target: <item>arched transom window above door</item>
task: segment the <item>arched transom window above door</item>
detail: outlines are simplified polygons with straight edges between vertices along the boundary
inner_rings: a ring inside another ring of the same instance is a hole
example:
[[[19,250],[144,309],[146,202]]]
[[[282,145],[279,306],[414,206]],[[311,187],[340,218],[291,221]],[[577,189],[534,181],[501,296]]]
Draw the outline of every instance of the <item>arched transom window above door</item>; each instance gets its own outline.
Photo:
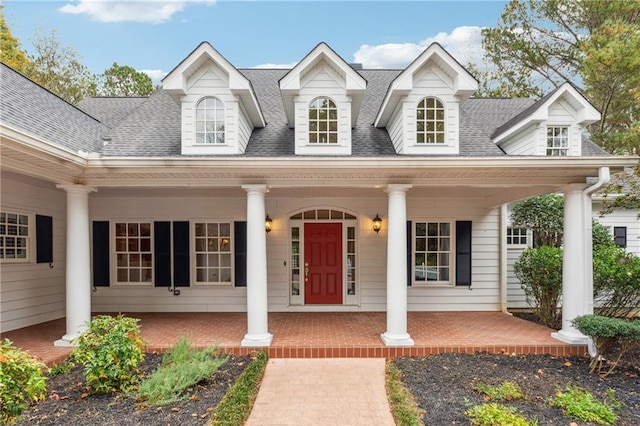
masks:
[[[290,216],[290,220],[357,220],[356,216],[349,213],[338,210],[328,209],[314,209],[301,212]]]

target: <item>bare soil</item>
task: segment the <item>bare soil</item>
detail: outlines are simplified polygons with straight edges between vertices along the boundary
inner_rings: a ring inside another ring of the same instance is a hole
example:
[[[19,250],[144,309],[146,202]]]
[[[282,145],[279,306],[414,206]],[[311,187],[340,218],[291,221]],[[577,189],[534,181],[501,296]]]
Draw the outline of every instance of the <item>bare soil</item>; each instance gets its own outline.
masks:
[[[22,420],[18,425],[60,425],[79,426],[116,425],[120,426],[139,425],[205,425],[209,421],[211,413],[219,403],[226,392],[252,360],[249,356],[232,357],[210,378],[187,390],[187,401],[161,407],[147,407],[137,402],[134,395],[127,395],[120,393],[112,395],[91,395],[86,388],[81,366],[76,366],[69,372],[49,377],[47,381],[47,398],[23,412]],[[161,354],[147,354],[141,368],[144,375],[148,374],[158,367],[161,361]]]
[[[640,370],[627,366],[602,380],[598,375],[589,374],[589,360],[575,357],[561,358],[539,355],[516,356],[479,353],[474,355],[449,353],[417,358],[400,358],[393,361],[402,373],[402,380],[415,397],[420,408],[425,410],[424,418],[425,425],[468,425],[469,421],[464,413],[468,406],[486,402],[480,394],[472,389],[479,381],[494,386],[506,381],[514,381],[522,388],[525,398],[518,402],[507,402],[503,404],[515,407],[529,419],[537,419],[540,425],[570,425],[572,421],[578,426],[593,425],[564,416],[560,409],[550,406],[548,399],[554,395],[557,388],[562,388],[571,383],[589,391],[600,401],[607,401],[607,389],[613,389],[616,400],[622,403],[623,407],[615,412],[619,418],[616,425],[625,426],[640,425]]]

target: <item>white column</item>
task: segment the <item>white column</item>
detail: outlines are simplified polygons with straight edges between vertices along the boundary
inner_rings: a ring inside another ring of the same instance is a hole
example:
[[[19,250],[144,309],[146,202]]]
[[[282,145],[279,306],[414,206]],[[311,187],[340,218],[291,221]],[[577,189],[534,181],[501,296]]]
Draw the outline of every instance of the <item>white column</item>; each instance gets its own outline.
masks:
[[[91,318],[91,299],[90,250],[89,215],[89,193],[96,189],[80,185],[58,185],[58,188],[65,190],[67,194],[66,247],[66,333],[61,339],[54,342],[54,346],[73,346],[73,340],[86,329],[86,324]]]
[[[572,344],[587,344],[587,338],[571,325],[571,321],[578,316],[586,314],[587,295],[586,291],[587,263],[585,258],[587,239],[585,235],[586,229],[583,205],[583,191],[587,186],[583,184],[571,184],[564,190],[564,222],[563,255],[562,322],[562,327],[560,331],[552,334],[553,338]]]
[[[267,268],[266,236],[265,225],[265,203],[266,185],[245,185],[241,187],[247,191],[247,318],[248,330],[242,341],[241,346],[257,347],[270,346],[273,336],[268,330]]]
[[[391,184],[387,186],[388,200],[387,265],[387,331],[380,336],[386,346],[411,346],[415,343],[407,332],[407,284],[406,279],[407,275],[406,266],[407,253],[406,212],[406,193],[412,185],[402,184]]]

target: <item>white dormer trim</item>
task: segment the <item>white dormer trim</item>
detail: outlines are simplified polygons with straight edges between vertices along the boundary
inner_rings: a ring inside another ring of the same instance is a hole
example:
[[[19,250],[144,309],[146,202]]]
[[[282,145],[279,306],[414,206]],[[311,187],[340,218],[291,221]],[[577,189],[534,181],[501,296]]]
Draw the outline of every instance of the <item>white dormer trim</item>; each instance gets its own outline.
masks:
[[[182,96],[188,94],[189,87],[188,86],[189,78],[193,76],[207,61],[211,61],[225,74],[228,81],[228,88],[234,96],[237,96],[243,107],[247,112],[253,126],[256,127],[264,127],[266,122],[253,88],[249,80],[244,76],[225,58],[207,42],[203,42],[193,51],[177,66],[166,76],[162,80],[163,89],[179,102]]]
[[[598,121],[601,117],[600,113],[574,86],[569,83],[564,83],[540,102],[540,103],[532,112],[499,133],[493,136],[493,141],[498,145],[510,139],[511,137],[520,133],[532,125],[539,125],[550,121],[549,113],[551,106],[561,100],[565,100],[576,112],[575,123],[565,123],[568,125],[574,124],[583,127]]]
[[[343,59],[325,43],[321,42],[279,81],[280,90],[287,119],[290,128],[296,128],[296,98],[300,95],[303,88],[305,76],[323,61],[330,66],[332,70],[344,83],[344,88],[342,93],[330,94],[334,95],[345,95],[350,98],[350,121],[351,127],[355,126],[359,108],[362,103],[367,85],[367,81]]]
[[[478,81],[462,66],[441,46],[437,43],[433,43],[426,49],[403,71],[393,80],[387,92],[374,122],[374,125],[379,128],[386,127],[400,103],[403,102],[403,98],[410,94],[414,88],[415,76],[428,62],[432,61],[452,80],[452,95],[456,97],[458,102],[462,103],[476,92],[478,88]]]

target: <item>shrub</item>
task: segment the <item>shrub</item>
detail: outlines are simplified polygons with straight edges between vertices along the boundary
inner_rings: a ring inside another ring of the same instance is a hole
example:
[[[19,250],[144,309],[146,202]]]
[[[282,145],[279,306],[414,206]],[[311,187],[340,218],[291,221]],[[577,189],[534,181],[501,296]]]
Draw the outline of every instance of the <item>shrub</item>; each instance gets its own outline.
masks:
[[[572,322],[575,327],[582,333],[587,336],[591,337],[596,348],[596,355],[591,359],[590,368],[591,373],[596,371],[604,377],[613,372],[615,368],[625,354],[633,352],[640,344],[640,322],[608,317],[591,315],[586,315],[575,318]],[[609,358],[610,366],[606,372],[604,369],[604,361]]]
[[[510,381],[505,381],[497,386],[491,386],[481,382],[477,383],[474,387],[474,390],[483,394],[486,399],[502,401],[513,401],[522,399],[523,397],[522,391],[520,387],[517,383]]]
[[[546,246],[557,247],[561,247],[564,224],[564,201],[562,196],[555,194],[547,194],[516,203],[512,208],[510,217],[513,226],[524,227],[533,231],[534,247]]]
[[[141,383],[138,393],[140,398],[153,405],[165,405],[185,399],[184,391],[204,379],[211,376],[219,367],[228,361],[228,357],[220,358],[214,357],[215,347],[199,350],[193,348],[187,338],[181,337],[169,353],[164,355],[161,366],[151,375]]]
[[[560,407],[564,414],[587,422],[593,422],[603,425],[611,425],[615,423],[617,417],[612,407],[596,400],[590,392],[583,390],[576,386],[569,384],[564,390],[558,389],[555,396],[549,401],[552,406]],[[613,405],[619,404],[613,397],[612,391],[607,393]]]
[[[550,328],[558,329],[561,323],[561,317],[558,308],[562,293],[562,249],[548,246],[541,246],[537,248],[525,249],[518,260],[514,265],[514,273],[520,282],[528,301],[534,308],[541,321]]]
[[[521,414],[518,414],[515,408],[496,403],[478,405],[472,406],[464,412],[469,418],[472,425],[479,426],[538,426],[537,420],[529,420]]]
[[[90,388],[96,393],[111,393],[119,390],[126,391],[130,390],[137,381],[138,365],[144,358],[144,351],[145,345],[140,335],[139,320],[121,315],[114,317],[106,315],[94,317],[88,324],[88,329],[75,340],[78,345],[72,352],[72,357],[84,366],[84,375]]]
[[[22,412],[31,403],[45,398],[46,383],[41,371],[45,366],[29,355],[29,353],[15,347],[10,340],[5,339],[0,345],[0,424],[8,424],[14,422]]]
[[[627,316],[640,305],[640,257],[630,253],[617,246],[599,246],[593,252],[594,300],[598,301],[600,315],[622,317]]]

